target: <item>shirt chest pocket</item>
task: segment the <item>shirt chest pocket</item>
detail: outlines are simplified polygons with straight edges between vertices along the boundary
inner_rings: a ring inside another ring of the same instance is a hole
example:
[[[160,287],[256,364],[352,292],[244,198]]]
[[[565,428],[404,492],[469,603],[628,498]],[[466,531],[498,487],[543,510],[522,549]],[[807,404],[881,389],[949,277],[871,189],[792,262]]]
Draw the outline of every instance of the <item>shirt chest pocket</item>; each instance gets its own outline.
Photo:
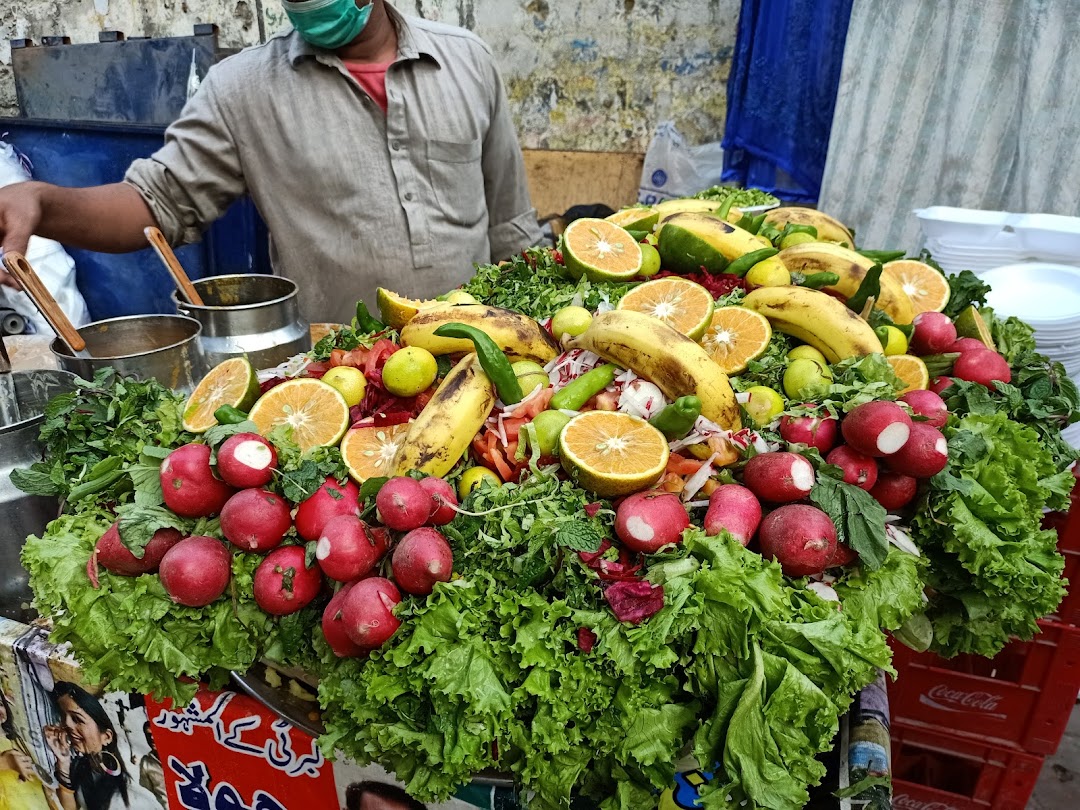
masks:
[[[427,143],[428,171],[435,198],[439,207],[448,221],[457,225],[472,226],[478,223],[487,211],[482,164],[482,145],[479,139],[466,142],[458,142],[430,139]]]

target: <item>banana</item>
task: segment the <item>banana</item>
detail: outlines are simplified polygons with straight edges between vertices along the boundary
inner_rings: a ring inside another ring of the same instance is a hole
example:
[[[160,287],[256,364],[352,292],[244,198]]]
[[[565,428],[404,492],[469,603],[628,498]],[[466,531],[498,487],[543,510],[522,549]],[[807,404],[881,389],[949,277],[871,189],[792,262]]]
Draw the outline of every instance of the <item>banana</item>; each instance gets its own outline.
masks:
[[[486,333],[504,352],[545,364],[558,356],[561,350],[553,337],[536,321],[520,313],[480,304],[453,305],[448,303],[440,303],[419,310],[400,331],[402,345],[421,347],[437,356],[471,351],[474,345],[468,340],[438,337],[434,331],[446,323],[461,323],[475,327]]]
[[[664,267],[679,273],[698,272],[703,267],[709,272],[724,272],[728,264],[747,254],[773,245],[765,239],[709,214],[697,213],[676,213],[661,219],[657,231],[657,245]]]
[[[817,230],[819,240],[830,242],[845,242],[851,247],[855,246],[854,237],[850,230],[836,219],[816,209],[794,206],[785,206],[770,210],[766,215],[765,222],[781,230],[788,224],[814,226]]]
[[[765,316],[775,329],[805,342],[821,351],[830,363],[848,358],[882,352],[882,345],[869,324],[837,299],[823,292],[799,286],[761,287],[750,292],[743,300],[741,305],[754,310]]]
[[[470,353],[461,360],[444,379],[432,398],[411,425],[394,459],[397,476],[413,470],[440,477],[449,472],[464,454],[473,438],[483,426],[495,403],[495,392],[491,380],[483,370],[476,353]]]
[[[840,279],[836,285],[822,288],[848,298],[856,293],[866,274],[875,265],[874,261],[852,250],[827,242],[809,242],[792,246],[781,251],[777,256],[789,270],[806,274],[825,272],[836,273]],[[911,298],[904,292],[902,284],[890,276],[882,274],[880,281],[880,291],[875,306],[885,311],[896,324],[910,324],[915,314]]]
[[[584,333],[570,342],[571,347],[589,350],[618,365],[631,370],[659,387],[669,399],[695,394],[702,402],[702,415],[725,428],[735,430],[740,428],[739,407],[727,376],[701,346],[657,318],[629,310],[614,310],[597,315]]]
[[[663,201],[654,205],[653,209],[659,213],[660,220],[675,214],[688,213],[713,214],[721,207],[722,203],[709,200],[686,198],[677,198]],[[732,207],[727,218],[729,222],[737,223],[743,214],[739,209]]]

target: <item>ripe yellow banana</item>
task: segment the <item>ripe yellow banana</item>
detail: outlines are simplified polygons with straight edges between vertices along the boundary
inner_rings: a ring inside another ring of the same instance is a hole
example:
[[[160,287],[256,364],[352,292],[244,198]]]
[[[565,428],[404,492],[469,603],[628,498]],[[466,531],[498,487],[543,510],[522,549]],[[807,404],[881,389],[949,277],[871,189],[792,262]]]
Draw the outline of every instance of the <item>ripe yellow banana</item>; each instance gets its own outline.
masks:
[[[849,298],[857,292],[866,274],[875,265],[874,261],[856,252],[835,244],[820,242],[809,242],[792,246],[781,251],[777,256],[789,270],[809,275],[821,272],[831,272],[839,275],[839,282],[835,285],[821,288]],[[911,299],[904,291],[902,284],[893,278],[883,273],[880,279],[880,293],[874,305],[888,314],[895,324],[911,324],[915,312]]]
[[[784,206],[772,210],[767,213],[764,222],[772,225],[779,230],[783,230],[785,225],[790,224],[812,226],[816,228],[819,239],[830,242],[846,242],[850,248],[855,246],[853,235],[848,228],[834,218],[816,209],[794,206]]]
[[[804,287],[788,286],[784,287],[761,287],[750,292],[743,300],[741,305],[754,310],[765,316],[775,329],[805,342],[821,351],[830,363],[848,358],[882,352],[881,343],[868,323],[837,299],[825,293]]]
[[[448,303],[441,303],[419,310],[400,331],[402,345],[424,348],[436,356],[471,351],[474,345],[469,340],[439,337],[434,334],[435,330],[446,323],[461,323],[475,327],[487,334],[504,352],[545,364],[559,355],[561,350],[554,338],[536,321],[520,313],[480,304],[453,305]]]
[[[702,401],[702,415],[725,428],[735,430],[740,428],[739,407],[727,376],[701,346],[657,318],[630,310],[614,310],[597,315],[584,333],[569,343],[572,347],[586,349],[617,365],[628,368],[659,387],[669,399],[695,394]]]
[[[440,477],[449,472],[464,454],[473,438],[483,426],[495,403],[495,392],[491,380],[483,370],[475,353],[469,353],[448,374],[432,398],[412,423],[395,457],[396,475],[403,475],[413,470]]]

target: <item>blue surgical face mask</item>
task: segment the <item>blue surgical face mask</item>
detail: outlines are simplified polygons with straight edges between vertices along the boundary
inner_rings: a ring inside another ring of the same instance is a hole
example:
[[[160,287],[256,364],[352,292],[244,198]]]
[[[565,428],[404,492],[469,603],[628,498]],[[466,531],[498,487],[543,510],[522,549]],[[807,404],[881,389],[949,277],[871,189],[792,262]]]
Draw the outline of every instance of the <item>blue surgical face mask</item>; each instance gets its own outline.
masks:
[[[366,25],[371,13],[374,1],[368,3],[361,8],[357,6],[356,0],[309,0],[305,2],[290,2],[283,0],[283,6],[290,21],[301,37],[314,46],[329,50],[337,50],[349,44],[358,36]]]

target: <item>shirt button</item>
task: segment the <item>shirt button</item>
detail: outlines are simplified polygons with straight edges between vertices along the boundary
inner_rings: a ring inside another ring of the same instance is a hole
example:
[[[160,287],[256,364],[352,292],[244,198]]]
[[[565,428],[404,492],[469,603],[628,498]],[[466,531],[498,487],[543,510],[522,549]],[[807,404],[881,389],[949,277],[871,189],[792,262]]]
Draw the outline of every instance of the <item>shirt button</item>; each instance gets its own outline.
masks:
[[[399,151],[401,147],[401,145],[400,141],[394,140],[391,145],[393,150],[395,151]]]
[[[411,192],[406,192],[404,195],[404,199],[407,201],[412,201],[414,197],[413,193]]]

